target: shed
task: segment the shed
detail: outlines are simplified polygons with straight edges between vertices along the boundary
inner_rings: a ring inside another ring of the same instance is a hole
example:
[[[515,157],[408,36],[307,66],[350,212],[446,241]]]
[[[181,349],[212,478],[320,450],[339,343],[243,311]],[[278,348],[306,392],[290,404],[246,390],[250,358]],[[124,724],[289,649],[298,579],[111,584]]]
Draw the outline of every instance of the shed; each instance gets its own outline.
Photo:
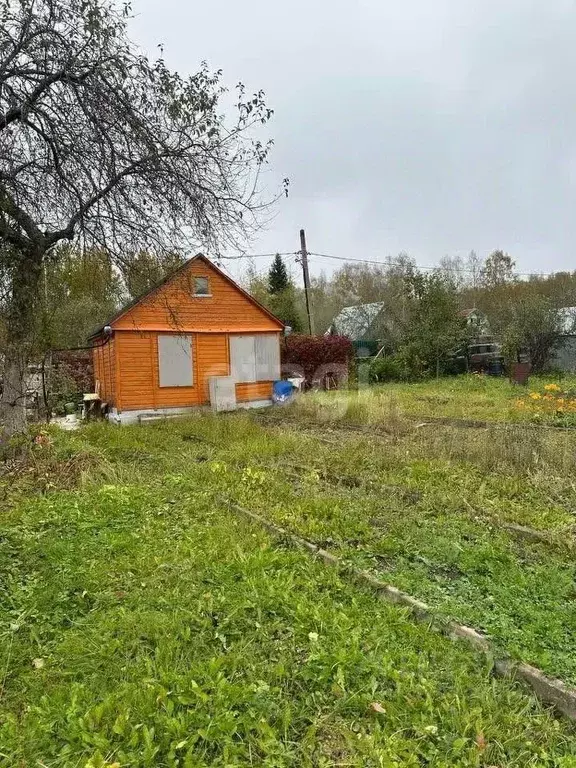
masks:
[[[210,403],[210,377],[232,377],[237,403],[252,406],[266,405],[271,402],[273,381],[280,377],[280,337],[285,325],[200,253],[188,261],[161,283],[122,309],[89,337],[93,350],[96,385],[101,397],[109,406],[111,419],[122,423],[138,420],[141,416],[181,413]]]

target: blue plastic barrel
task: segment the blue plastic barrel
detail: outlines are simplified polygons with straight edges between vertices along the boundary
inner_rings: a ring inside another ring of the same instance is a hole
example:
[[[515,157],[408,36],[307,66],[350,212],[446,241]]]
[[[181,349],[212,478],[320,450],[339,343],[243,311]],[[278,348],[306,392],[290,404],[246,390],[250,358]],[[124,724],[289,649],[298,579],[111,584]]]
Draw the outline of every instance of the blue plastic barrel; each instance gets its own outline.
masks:
[[[290,381],[282,380],[278,380],[273,383],[273,401],[277,403],[285,402],[290,399],[293,393],[293,386]]]

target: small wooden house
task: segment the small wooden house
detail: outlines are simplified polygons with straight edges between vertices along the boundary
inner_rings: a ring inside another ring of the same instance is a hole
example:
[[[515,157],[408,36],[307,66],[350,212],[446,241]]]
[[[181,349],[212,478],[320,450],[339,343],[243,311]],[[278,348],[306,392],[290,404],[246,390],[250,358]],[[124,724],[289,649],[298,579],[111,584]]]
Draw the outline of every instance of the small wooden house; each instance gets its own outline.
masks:
[[[90,337],[93,350],[96,391],[108,406],[111,419],[123,423],[137,420],[142,416],[180,413],[209,403],[212,384],[221,381],[231,388],[237,404],[255,406],[271,403],[273,381],[280,377],[280,337],[284,330],[284,324],[201,254],[192,258],[160,284],[121,310]]]

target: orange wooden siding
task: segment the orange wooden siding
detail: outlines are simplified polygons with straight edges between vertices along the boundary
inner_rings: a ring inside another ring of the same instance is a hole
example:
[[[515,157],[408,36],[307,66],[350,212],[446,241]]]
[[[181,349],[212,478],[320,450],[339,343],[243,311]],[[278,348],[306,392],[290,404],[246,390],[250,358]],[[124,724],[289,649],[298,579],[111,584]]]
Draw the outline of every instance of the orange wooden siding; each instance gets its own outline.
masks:
[[[229,335],[234,334],[249,334],[271,333],[278,336],[284,325],[267,312],[205,258],[198,255],[170,279],[110,322],[114,341],[109,343],[105,360],[96,348],[94,354],[95,374],[101,383],[101,392],[110,404],[120,410],[150,410],[174,407],[191,407],[209,403],[209,377],[230,375]],[[159,387],[158,333],[178,333],[192,335],[193,385],[184,387]],[[271,398],[271,381],[236,384],[237,401],[242,402]],[[195,277],[208,278],[209,296],[194,296]]]
[[[272,396],[272,382],[257,382],[253,383],[242,383],[236,384],[236,397],[238,402],[247,402],[257,400],[270,399]]]
[[[159,387],[158,349],[158,333],[118,331],[115,336],[118,360],[118,391],[115,405],[120,410],[134,410],[176,407],[188,407],[209,404],[209,377],[229,375],[230,369],[228,335],[209,333],[192,334],[192,349],[194,373],[194,385],[189,387]],[[271,398],[272,382],[236,383],[237,401],[244,402]]]
[[[196,370],[194,377],[194,385],[190,387],[159,387],[157,334],[149,332],[128,333],[120,332],[116,335],[119,357],[119,368],[118,385],[119,391],[117,407],[121,410],[157,409],[155,408],[192,406],[198,403]],[[194,367],[196,362],[195,345],[193,341]]]
[[[237,286],[214,269],[207,260],[200,258],[195,260],[160,288],[152,293],[112,323],[114,330],[162,330],[185,333],[190,332],[219,333],[231,331],[252,333],[281,330],[282,325],[244,294]],[[208,277],[211,297],[197,297],[193,295],[195,277]]]
[[[230,375],[228,339],[227,334],[197,334],[195,346],[197,366],[200,387],[199,394],[202,403],[209,403],[210,399],[209,390],[209,377]]]
[[[107,342],[103,343],[104,339],[98,339],[95,347],[93,351],[93,359],[95,386],[99,386],[99,392],[102,399],[110,405],[115,405],[115,394],[116,354],[114,338],[109,338]]]

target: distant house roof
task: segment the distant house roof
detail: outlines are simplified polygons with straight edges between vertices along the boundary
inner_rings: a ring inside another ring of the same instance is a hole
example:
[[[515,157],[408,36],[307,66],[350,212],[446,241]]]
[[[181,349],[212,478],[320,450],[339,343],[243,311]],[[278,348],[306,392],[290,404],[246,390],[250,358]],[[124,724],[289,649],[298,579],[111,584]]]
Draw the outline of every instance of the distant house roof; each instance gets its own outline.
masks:
[[[490,331],[490,325],[486,314],[481,310],[474,307],[460,310],[459,315],[463,320],[465,320],[468,327],[474,328],[482,335],[487,335]]]
[[[576,306],[571,307],[560,308],[559,313],[561,320],[562,333],[565,335],[576,335]]]
[[[361,340],[367,337],[375,321],[383,310],[385,306],[383,302],[373,302],[375,303],[360,304],[343,308],[337,316],[333,320],[328,333],[346,336],[353,341]]]
[[[459,315],[468,321],[479,321],[483,322],[487,321],[487,317],[485,313],[481,310],[477,308],[469,308],[460,310]]]

